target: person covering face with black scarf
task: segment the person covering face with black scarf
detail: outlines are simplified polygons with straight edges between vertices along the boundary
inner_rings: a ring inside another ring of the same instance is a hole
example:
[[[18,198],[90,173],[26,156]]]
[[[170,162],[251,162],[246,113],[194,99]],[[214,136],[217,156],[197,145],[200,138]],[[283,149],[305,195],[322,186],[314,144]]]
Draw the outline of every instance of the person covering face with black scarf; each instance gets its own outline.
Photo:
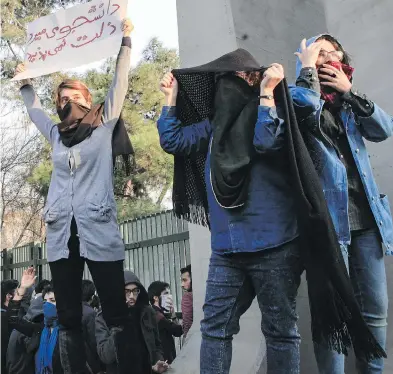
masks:
[[[276,94],[284,77],[283,66],[274,63],[267,69],[262,68],[246,50],[237,50],[204,66],[191,69],[178,70],[166,75],[161,82],[161,90],[167,95],[167,103],[158,122],[161,144],[164,150],[175,155],[175,174],[173,198],[176,212],[195,221],[209,223],[212,233],[212,252],[202,326],[201,373],[229,373],[232,351],[231,338],[238,330],[239,319],[257,294],[263,314],[263,329],[268,337],[267,348],[269,373],[299,372],[299,337],[296,326],[295,298],[303,269],[297,239],[298,233],[293,199],[291,190],[284,133],[287,125],[282,119],[281,107],[283,103]]]

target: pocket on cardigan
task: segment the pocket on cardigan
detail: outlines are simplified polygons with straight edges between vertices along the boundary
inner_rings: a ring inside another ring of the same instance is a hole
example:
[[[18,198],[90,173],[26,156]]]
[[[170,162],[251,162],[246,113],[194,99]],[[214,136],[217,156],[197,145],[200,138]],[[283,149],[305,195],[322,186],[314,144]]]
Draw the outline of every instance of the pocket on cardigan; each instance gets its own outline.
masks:
[[[62,211],[62,207],[60,203],[60,200],[57,200],[50,206],[44,208],[43,216],[44,220],[44,222],[48,224],[49,225],[56,223],[59,219],[61,215]]]
[[[97,204],[90,202],[88,202],[86,207],[87,211],[87,216],[92,220],[97,222],[106,223],[110,221],[112,213],[112,209],[109,205],[103,204]]]

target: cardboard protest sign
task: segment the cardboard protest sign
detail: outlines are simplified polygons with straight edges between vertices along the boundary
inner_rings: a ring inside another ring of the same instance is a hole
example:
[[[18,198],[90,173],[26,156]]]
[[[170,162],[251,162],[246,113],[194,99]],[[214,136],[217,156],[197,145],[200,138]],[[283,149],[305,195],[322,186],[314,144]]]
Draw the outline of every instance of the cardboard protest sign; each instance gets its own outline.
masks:
[[[118,53],[122,35],[121,22],[126,16],[128,0],[95,0],[88,3],[70,8],[38,19],[28,25],[25,60],[26,70],[12,79],[17,80],[36,77],[55,72],[64,69],[73,68],[109,57]]]

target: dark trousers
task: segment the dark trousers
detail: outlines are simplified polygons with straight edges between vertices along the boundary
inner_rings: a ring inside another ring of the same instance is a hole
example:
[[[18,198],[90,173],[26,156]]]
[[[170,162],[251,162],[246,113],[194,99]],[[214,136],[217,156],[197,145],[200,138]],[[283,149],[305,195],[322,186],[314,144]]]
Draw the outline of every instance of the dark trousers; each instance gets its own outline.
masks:
[[[232,356],[232,337],[240,331],[239,319],[248,309],[256,295],[262,315],[261,328],[266,340],[268,374],[300,374],[300,336],[297,329],[296,298],[303,268],[298,239],[274,248],[252,253],[238,253],[231,255],[224,255],[213,252],[210,259],[209,272],[207,282],[204,310],[204,318],[201,322],[202,342],[201,346],[200,369],[200,374],[229,374]]]
[[[126,324],[127,310],[124,289],[124,276],[123,261],[108,261],[98,262],[85,259],[80,256],[79,239],[77,235],[77,227],[74,218],[71,224],[71,233],[68,245],[70,251],[69,258],[49,263],[51,271],[55,294],[58,319],[61,326],[59,334],[59,343],[61,363],[65,374],[86,374],[86,365],[85,344],[82,333],[82,295],[81,286],[85,262],[87,263],[100,299],[104,318],[109,328],[114,327],[122,327]]]
[[[123,261],[104,261],[100,262],[88,260],[80,257],[79,248],[79,240],[75,221],[73,218],[71,226],[71,235],[68,244],[70,254],[68,259],[63,259],[49,263],[51,271],[55,293],[59,322],[65,329],[81,329],[82,311],[82,298],[81,285],[83,274],[85,261],[86,261],[96,287],[99,298],[102,306],[103,316],[108,327],[120,326],[124,326],[127,314],[127,310],[124,289],[124,276]]]

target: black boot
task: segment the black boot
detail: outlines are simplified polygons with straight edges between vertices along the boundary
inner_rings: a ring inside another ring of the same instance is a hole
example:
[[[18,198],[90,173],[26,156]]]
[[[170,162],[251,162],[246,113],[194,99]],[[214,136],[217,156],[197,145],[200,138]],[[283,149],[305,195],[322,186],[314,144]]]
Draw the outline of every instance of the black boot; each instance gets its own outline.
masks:
[[[59,342],[60,359],[65,374],[87,374],[88,372],[86,365],[86,357],[84,340],[82,332],[83,331],[75,330],[60,329],[58,338]]]

